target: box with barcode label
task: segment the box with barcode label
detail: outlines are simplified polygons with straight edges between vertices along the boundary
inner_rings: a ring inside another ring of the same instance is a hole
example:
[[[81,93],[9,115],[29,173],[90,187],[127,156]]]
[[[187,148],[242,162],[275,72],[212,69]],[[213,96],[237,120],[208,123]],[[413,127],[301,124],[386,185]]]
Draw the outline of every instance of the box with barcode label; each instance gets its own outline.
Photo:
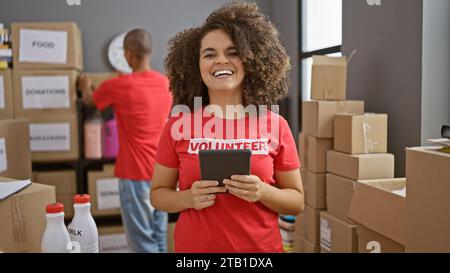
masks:
[[[7,69],[8,70],[0,70],[0,119],[12,119],[14,116],[13,97],[12,78],[11,74],[11,70]]]
[[[23,22],[19,23],[12,23],[11,26],[13,42],[13,64],[14,68],[27,69],[51,69],[55,68],[60,69],[72,69],[83,70],[83,62],[82,39],[81,31],[75,22]]]
[[[354,253],[358,252],[358,246],[356,230],[356,225],[352,225],[345,222],[337,218],[326,212],[321,211],[320,214],[320,244],[321,248],[326,252],[337,253]]]
[[[88,192],[91,196],[92,212],[93,216],[103,216],[120,215],[119,183],[119,179],[114,176],[114,165],[105,165],[103,170],[97,171],[88,171]]]
[[[79,158],[78,124],[77,114],[63,114],[53,115],[37,115],[33,117],[30,117],[30,123],[29,127],[30,131],[30,145],[32,161],[37,162],[68,161],[73,161]]]
[[[76,103],[77,97],[76,84],[78,73],[76,70],[15,70],[13,71],[14,95],[14,113],[15,117],[29,117],[44,114],[77,113],[77,107]]]

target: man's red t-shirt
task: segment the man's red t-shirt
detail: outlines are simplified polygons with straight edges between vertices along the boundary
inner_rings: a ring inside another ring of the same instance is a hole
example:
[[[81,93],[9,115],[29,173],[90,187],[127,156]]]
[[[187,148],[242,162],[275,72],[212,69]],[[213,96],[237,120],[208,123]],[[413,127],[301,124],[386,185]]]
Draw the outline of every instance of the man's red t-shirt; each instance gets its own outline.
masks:
[[[161,131],[170,113],[172,98],[169,92],[169,84],[168,80],[165,76],[154,70],[143,72],[138,72],[126,75],[122,75],[104,82],[94,91],[93,100],[97,108],[102,110],[109,106],[113,107],[115,114],[118,128],[119,144],[119,149],[116,161],[115,176],[123,179],[140,180],[152,180],[153,174],[155,157]]]
[[[201,124],[195,122],[195,114],[186,114],[182,117],[171,117],[164,128],[158,148],[156,162],[164,166],[177,169],[179,173],[179,190],[186,190],[191,188],[193,182],[201,180],[198,151],[205,149],[252,149],[251,164],[251,174],[258,176],[263,182],[275,185],[274,172],[279,171],[289,171],[299,168],[300,164],[294,139],[286,120],[274,113],[268,111],[267,118],[268,130],[252,127],[258,121],[266,122],[260,117],[248,117],[237,120],[222,119],[215,117],[200,117]],[[176,252],[282,252],[282,242],[278,224],[278,214],[259,202],[250,203],[231,194],[217,194],[214,205],[201,210],[189,209],[180,212],[180,216],[176,225],[174,238]],[[222,124],[222,128],[218,129],[217,124]],[[272,130],[271,126],[275,127],[279,130]],[[239,131],[245,127],[245,132]]]

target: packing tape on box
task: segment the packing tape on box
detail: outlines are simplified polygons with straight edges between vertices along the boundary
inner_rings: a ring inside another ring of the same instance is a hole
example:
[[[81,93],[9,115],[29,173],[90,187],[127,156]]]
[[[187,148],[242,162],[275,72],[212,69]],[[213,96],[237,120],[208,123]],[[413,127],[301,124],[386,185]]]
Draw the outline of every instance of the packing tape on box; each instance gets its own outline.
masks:
[[[335,113],[348,113],[348,103],[347,105],[346,101],[338,101],[336,105],[337,108],[337,112]]]
[[[369,121],[365,119],[368,116],[373,115],[375,114],[364,114],[362,124],[363,135],[363,139],[364,153],[367,154],[372,152],[375,150],[375,146],[377,143],[376,138],[372,138],[371,135],[372,131],[373,133],[372,127],[369,123]]]
[[[26,228],[24,212],[24,201],[23,196],[13,196],[11,202],[11,211],[13,228],[13,232],[14,242],[18,243],[22,243],[26,242]]]

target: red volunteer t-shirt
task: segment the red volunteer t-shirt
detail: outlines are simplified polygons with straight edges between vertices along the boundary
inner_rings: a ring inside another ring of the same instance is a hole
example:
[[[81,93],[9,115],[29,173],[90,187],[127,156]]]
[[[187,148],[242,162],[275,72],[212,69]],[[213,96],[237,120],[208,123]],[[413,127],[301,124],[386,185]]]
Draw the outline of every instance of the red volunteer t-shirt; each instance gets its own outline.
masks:
[[[111,105],[114,110],[118,128],[119,144],[119,151],[116,159],[115,176],[123,179],[142,180],[151,180],[153,176],[154,165],[157,148],[161,131],[169,115],[172,102],[172,98],[169,92],[169,83],[167,78],[163,75],[156,71],[151,70],[144,72],[139,72],[120,76],[106,81],[101,84],[98,89],[94,91],[93,100],[98,109],[102,110]]]
[[[156,162],[167,167],[179,169],[179,190],[188,190],[195,181],[201,180],[198,151],[205,149],[252,149],[251,174],[258,176],[264,183],[275,184],[274,171],[287,171],[299,168],[300,164],[294,140],[288,124],[284,118],[271,112],[263,117],[248,117],[237,120],[222,119],[215,117],[200,117],[201,124],[194,119],[196,115],[188,114],[178,117],[171,117],[163,130],[158,148]],[[250,203],[231,194],[216,194],[215,205],[201,210],[188,209],[181,212],[175,228],[175,252],[282,252],[282,243],[278,223],[278,214],[259,202]],[[238,129],[245,128],[244,134]],[[266,127],[262,126],[256,125],[266,123]],[[277,129],[272,130],[272,126]]]

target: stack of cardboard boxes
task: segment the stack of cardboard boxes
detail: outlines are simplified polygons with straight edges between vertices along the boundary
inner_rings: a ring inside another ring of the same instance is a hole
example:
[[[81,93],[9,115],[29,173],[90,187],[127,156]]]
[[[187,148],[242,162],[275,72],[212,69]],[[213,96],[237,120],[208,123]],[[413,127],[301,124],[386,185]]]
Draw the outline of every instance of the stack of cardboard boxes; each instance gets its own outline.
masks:
[[[30,144],[33,162],[48,162],[77,160],[79,156],[78,136],[76,79],[83,66],[81,32],[76,23],[68,22],[61,23],[15,23],[11,24],[13,39],[13,60],[14,118],[30,118]]]
[[[327,163],[326,156],[327,150],[333,150],[333,118],[336,113],[364,113],[364,102],[345,100],[346,90],[347,57],[334,58],[323,56],[313,56],[311,101],[303,101],[302,106],[302,131],[299,136],[299,151],[302,167],[301,171],[305,195],[305,210],[296,218],[295,235],[296,252],[320,252],[320,213],[327,208],[326,199],[326,181]]]
[[[397,201],[401,202],[402,197],[393,195],[390,190],[398,190],[405,187],[405,179],[394,179],[394,156],[387,153],[387,114],[376,114],[361,113],[357,114],[336,114],[334,120],[334,151],[327,151],[327,211],[321,214],[321,248],[323,252],[367,252],[372,251],[372,244],[383,243],[371,232],[375,230],[380,233],[379,225],[388,224],[388,213],[379,211],[391,206],[391,211],[397,209]],[[386,199],[392,198],[396,200],[391,203]],[[388,228],[385,232],[393,231]],[[375,218],[384,218],[383,220]]]
[[[77,25],[71,22],[52,23],[12,23],[11,27],[13,39],[13,63],[12,78],[14,114],[14,119],[23,118],[29,120],[29,146],[31,150],[31,158],[33,162],[47,162],[76,161],[79,157],[78,120],[76,82],[78,74],[83,68],[81,32]],[[66,218],[71,218],[73,214],[73,205],[72,198],[77,193],[76,174],[73,169],[66,171],[37,171],[33,173],[33,178],[36,182],[56,186],[57,202],[62,202],[65,206]]]

